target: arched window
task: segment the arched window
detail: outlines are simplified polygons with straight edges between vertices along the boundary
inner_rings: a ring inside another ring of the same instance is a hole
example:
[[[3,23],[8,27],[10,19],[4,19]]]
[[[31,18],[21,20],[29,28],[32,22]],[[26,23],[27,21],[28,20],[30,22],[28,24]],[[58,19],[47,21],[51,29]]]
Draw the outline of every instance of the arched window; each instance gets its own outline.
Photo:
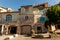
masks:
[[[12,21],[12,16],[13,15],[10,14],[6,15],[6,21]]]

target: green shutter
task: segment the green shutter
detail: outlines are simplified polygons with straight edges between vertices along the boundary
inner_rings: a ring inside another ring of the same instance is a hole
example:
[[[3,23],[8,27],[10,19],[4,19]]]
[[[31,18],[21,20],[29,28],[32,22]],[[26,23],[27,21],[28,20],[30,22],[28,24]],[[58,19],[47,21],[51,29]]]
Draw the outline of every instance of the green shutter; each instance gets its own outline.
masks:
[[[46,20],[46,18],[44,17],[40,17],[39,20],[41,22],[45,22]]]

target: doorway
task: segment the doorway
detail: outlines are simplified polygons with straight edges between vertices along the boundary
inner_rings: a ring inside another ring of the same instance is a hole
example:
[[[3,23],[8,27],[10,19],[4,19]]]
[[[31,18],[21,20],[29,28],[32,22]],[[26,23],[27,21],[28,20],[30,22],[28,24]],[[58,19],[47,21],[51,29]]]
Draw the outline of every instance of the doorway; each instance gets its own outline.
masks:
[[[17,27],[9,27],[9,34],[16,34],[17,32]]]
[[[47,33],[47,28],[46,30],[45,26],[37,26],[37,34],[43,33]]]
[[[38,34],[41,33],[42,29],[39,25],[37,28],[37,32]]]
[[[21,34],[30,34],[31,32],[31,26],[29,25],[24,25],[22,26],[21,27]]]

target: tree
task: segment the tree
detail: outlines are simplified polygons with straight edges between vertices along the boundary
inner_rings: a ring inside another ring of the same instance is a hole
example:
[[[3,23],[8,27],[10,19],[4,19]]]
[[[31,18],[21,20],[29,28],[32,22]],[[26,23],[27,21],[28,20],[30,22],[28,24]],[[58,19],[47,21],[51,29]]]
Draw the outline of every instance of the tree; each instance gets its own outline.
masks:
[[[51,6],[47,11],[46,16],[47,16],[49,20],[48,20],[50,24],[56,24],[60,23],[60,5],[53,5],[55,6]]]

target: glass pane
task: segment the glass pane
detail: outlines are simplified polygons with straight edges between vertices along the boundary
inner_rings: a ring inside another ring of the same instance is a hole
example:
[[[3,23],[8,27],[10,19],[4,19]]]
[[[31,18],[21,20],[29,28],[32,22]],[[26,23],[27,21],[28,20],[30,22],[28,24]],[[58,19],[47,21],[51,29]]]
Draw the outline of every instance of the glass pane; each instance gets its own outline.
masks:
[[[29,9],[28,8],[24,10],[26,11],[27,13]]]
[[[43,10],[45,9],[41,8],[38,10],[42,13],[45,11]]]
[[[11,16],[10,14],[6,16],[6,21],[12,21],[12,14]]]
[[[25,20],[29,19],[28,18],[28,16],[25,16]]]

